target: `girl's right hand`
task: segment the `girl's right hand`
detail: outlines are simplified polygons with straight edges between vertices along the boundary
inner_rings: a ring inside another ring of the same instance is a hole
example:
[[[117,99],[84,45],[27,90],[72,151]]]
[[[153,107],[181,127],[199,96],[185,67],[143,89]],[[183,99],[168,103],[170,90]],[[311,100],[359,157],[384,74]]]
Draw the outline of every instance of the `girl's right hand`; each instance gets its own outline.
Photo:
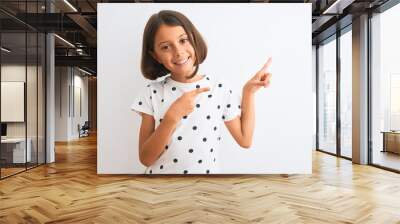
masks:
[[[211,89],[208,87],[203,87],[205,88],[200,88],[187,92],[186,92],[181,96],[173,103],[171,105],[166,113],[164,117],[164,119],[171,120],[174,122],[178,123],[184,116],[186,116],[192,112],[193,112],[195,105],[194,105],[197,94],[198,95],[201,93],[209,91]]]

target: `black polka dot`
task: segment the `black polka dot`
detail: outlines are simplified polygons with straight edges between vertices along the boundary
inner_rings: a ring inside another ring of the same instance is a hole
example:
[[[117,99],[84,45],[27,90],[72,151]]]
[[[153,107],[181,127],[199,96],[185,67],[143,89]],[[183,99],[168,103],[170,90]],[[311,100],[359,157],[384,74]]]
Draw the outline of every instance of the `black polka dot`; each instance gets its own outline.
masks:
[[[208,77],[205,78],[208,80],[210,80],[210,78]]]
[[[222,140],[221,139],[221,137],[218,137],[218,141]]]
[[[208,94],[208,98],[211,98],[212,97],[211,93],[209,96]]]
[[[208,174],[211,172],[208,170],[205,172]]]
[[[163,169],[163,165],[162,166],[161,164],[160,169]]]
[[[187,119],[187,115],[186,115],[182,117],[184,118],[182,119]]]
[[[162,99],[161,102],[164,102],[164,99]]]
[[[158,92],[155,90],[153,90],[153,93],[156,94]]]
[[[221,82],[219,85],[218,83],[218,87],[222,87],[222,86]]]
[[[188,153],[193,153],[194,150],[192,149],[187,150],[190,152]]]
[[[216,162],[216,158],[215,157],[213,161]]]
[[[159,119],[160,123],[162,122],[162,119]]]
[[[217,109],[220,109],[220,105],[219,106],[218,104]]]
[[[210,115],[207,115],[206,119],[207,118],[209,120],[211,118]]]
[[[186,174],[189,172],[186,170],[185,169],[183,173]]]
[[[175,163],[179,162],[177,161],[179,160],[175,158],[173,161]]]
[[[168,145],[166,145],[165,147],[166,151],[168,149]]]
[[[150,84],[148,84],[147,87],[150,87]]]
[[[214,131],[218,130],[217,129],[216,125],[214,128]]]
[[[230,93],[232,93],[232,90],[229,90]]]
[[[207,140],[208,139],[204,137],[203,140],[203,142],[206,142]]]
[[[193,130],[197,130],[197,126],[193,126],[192,128]]]
[[[142,105],[142,102],[140,101],[137,103],[140,105]]]
[[[199,165],[201,162],[202,164],[202,160],[198,160]]]
[[[172,91],[175,91],[176,89],[176,87],[172,87]]]
[[[178,138],[178,140],[182,140],[182,136],[178,136],[177,140]]]
[[[152,170],[150,170],[149,173],[152,174]]]
[[[196,107],[199,108],[200,106],[200,104],[196,104]]]
[[[152,96],[150,96],[150,99],[152,99]]]
[[[238,105],[238,108],[241,109],[241,107],[242,106]]]
[[[213,148],[212,149],[211,147],[210,152],[213,152]]]
[[[199,87],[200,89],[200,85],[196,85],[197,90]]]
[[[225,120],[225,116],[223,115],[222,114],[222,119]]]
[[[229,104],[227,104],[227,108],[230,108],[231,105]]]

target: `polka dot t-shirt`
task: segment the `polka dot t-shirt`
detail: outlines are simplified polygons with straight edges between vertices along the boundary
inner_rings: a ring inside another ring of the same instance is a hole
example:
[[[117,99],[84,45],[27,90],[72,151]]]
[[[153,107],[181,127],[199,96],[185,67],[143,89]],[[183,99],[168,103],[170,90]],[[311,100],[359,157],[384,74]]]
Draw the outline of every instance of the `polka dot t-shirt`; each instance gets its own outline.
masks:
[[[207,75],[195,82],[189,83],[183,83],[175,81],[169,76],[161,81],[156,81],[149,84],[140,93],[130,108],[136,112],[149,114],[153,116],[155,120],[155,128],[157,128],[171,104],[185,92],[193,90],[196,88],[209,87],[211,90],[200,94],[196,97],[194,111],[181,119],[167,145],[165,145],[164,151],[155,163],[147,168],[145,174],[204,174],[219,173],[219,167],[218,148],[221,137],[221,128],[224,128],[224,122],[234,119],[241,114],[241,102],[240,95],[227,84]]]

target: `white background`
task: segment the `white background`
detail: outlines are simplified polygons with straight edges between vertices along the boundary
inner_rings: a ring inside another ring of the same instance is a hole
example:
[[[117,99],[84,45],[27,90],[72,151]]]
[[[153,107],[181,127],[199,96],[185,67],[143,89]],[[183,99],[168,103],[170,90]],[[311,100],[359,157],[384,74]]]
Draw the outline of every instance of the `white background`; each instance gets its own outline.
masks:
[[[98,155],[98,174],[142,174],[145,167],[140,164],[138,157],[138,136],[141,119],[138,115],[130,110],[130,106],[139,90],[144,86],[146,81],[140,71],[142,37],[145,24],[151,15],[161,10],[170,9],[182,12],[191,20],[208,44],[208,57],[200,67],[200,71],[229,81],[237,90],[241,89],[245,82],[259,70],[269,56],[273,56],[273,62],[270,70],[273,74],[270,87],[259,91],[256,97],[256,125],[253,146],[249,149],[241,149],[234,141],[226,129],[222,136],[223,141],[220,147],[221,174],[240,174],[297,173],[310,174],[312,165],[312,133],[313,127],[312,112],[311,28],[311,4],[266,4],[262,3],[244,4],[206,4],[202,3],[192,4],[136,4],[98,4]]]

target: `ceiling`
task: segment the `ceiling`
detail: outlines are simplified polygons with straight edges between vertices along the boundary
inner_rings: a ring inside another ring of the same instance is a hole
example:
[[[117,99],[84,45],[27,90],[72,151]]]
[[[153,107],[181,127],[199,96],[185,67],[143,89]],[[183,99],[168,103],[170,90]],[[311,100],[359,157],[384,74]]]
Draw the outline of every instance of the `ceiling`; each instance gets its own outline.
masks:
[[[265,0],[240,1],[242,0],[220,1],[205,0],[189,1],[178,0],[174,1],[126,0],[47,0],[48,5],[46,10],[46,0],[25,1],[11,0],[1,0],[0,5],[0,13],[1,31],[6,34],[4,38],[8,38],[7,43],[15,42],[9,45],[18,49],[17,45],[24,46],[25,40],[22,36],[26,28],[33,31],[45,32],[55,32],[59,37],[55,38],[56,50],[56,65],[79,66],[96,73],[97,42],[97,3],[128,3],[151,2],[161,3],[170,2],[205,2],[209,3],[222,2],[226,3],[231,2],[276,3],[312,3],[312,29],[313,43],[315,44],[330,36],[336,32],[337,27],[341,28],[351,24],[352,17],[368,10],[372,10],[389,0]],[[32,51],[29,47],[35,47],[34,42],[28,45],[28,52]],[[53,13],[49,13],[51,8]]]

